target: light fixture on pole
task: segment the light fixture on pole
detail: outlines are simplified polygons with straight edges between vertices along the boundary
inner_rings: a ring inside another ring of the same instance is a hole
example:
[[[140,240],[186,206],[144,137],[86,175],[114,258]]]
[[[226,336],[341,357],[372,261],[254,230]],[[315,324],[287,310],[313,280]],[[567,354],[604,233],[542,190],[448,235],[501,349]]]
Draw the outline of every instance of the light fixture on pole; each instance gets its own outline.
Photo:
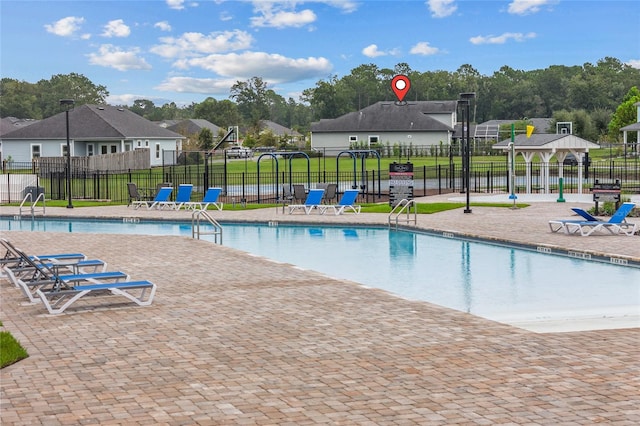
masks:
[[[72,200],[71,187],[71,158],[70,145],[69,122],[69,111],[73,106],[75,102],[73,99],[63,99],[59,101],[61,106],[65,107],[66,123],[66,154],[67,158],[66,167],[66,186],[68,199],[68,203],[67,208],[73,208]]]
[[[464,93],[460,93],[458,102],[465,108],[465,112],[462,125],[463,125],[463,138],[466,136],[465,142],[463,164],[464,162],[464,184],[466,192],[466,207],[463,213],[471,213],[470,204],[470,107],[471,99],[475,98],[475,92],[468,92]],[[465,124],[464,118],[466,118],[466,122]]]

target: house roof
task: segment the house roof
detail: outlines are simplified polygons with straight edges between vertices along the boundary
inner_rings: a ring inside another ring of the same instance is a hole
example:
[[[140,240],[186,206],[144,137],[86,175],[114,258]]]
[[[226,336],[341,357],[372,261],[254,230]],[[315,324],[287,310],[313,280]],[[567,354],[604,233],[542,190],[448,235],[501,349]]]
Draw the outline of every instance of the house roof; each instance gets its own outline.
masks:
[[[620,128],[620,131],[640,131],[640,122],[637,122]]]
[[[18,129],[38,122],[38,120],[30,119],[20,119],[13,117],[5,117],[0,120],[0,137],[6,134]]]
[[[311,124],[311,132],[318,132],[376,131],[380,132],[405,131],[453,131],[453,128],[428,115],[440,113],[444,114],[456,112],[456,101],[421,101],[402,104],[381,101],[356,112],[349,113],[334,119],[324,119]]]
[[[571,134],[537,134],[533,133],[529,138],[524,134],[517,135],[514,139],[514,147],[519,151],[523,151],[527,150],[534,151],[549,150],[553,151],[558,150],[573,150],[582,152],[587,151],[592,148],[599,148],[599,145]],[[501,141],[493,145],[492,148],[507,150],[511,140],[510,138]]]
[[[184,119],[186,120],[181,120],[166,127],[169,130],[185,135],[191,135],[199,133],[203,129],[205,128],[210,129],[215,138],[217,136],[220,129],[220,127],[212,123],[205,119]]]
[[[167,139],[180,139],[184,138],[177,133],[163,128],[152,122],[126,109],[105,105],[82,105],[69,110],[69,134],[72,139],[79,140],[96,140],[144,138]],[[62,112],[28,126],[17,129],[2,136],[3,139],[66,139],[66,113]]]
[[[296,131],[269,120],[261,120],[260,127],[261,131],[266,130],[271,131],[274,135],[279,136],[301,136],[303,135]]]
[[[499,139],[499,134],[500,126],[511,124],[520,120],[491,120],[478,124],[475,129],[474,137],[479,138],[484,138]],[[527,120],[534,126],[534,133],[545,133],[552,129],[550,129],[552,118],[532,118]]]

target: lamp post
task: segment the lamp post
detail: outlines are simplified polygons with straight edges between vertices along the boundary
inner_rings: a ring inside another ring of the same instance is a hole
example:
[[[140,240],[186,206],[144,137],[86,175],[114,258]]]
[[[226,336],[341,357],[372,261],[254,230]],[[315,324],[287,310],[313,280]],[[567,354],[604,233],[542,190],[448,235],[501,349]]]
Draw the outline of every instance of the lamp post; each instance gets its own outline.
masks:
[[[463,138],[466,137],[463,155],[464,171],[464,184],[466,192],[466,207],[463,213],[471,213],[470,204],[470,107],[471,99],[475,98],[475,92],[468,92],[459,94],[460,100],[458,101],[465,109],[465,113],[463,119]]]
[[[69,112],[70,108],[74,105],[75,101],[72,99],[63,99],[59,101],[61,106],[65,106],[66,124],[66,146],[67,150],[66,154],[67,158],[66,169],[66,186],[68,199],[68,203],[67,208],[73,208],[72,200],[71,187],[71,157],[70,146],[69,123]]]

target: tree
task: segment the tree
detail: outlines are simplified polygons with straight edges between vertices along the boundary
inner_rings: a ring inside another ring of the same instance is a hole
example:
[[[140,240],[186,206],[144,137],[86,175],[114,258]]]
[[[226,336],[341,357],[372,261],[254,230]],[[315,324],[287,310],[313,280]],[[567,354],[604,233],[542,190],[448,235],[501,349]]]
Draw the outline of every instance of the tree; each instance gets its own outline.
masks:
[[[202,128],[198,135],[198,148],[203,151],[208,151],[212,149],[214,145],[213,142],[213,135],[212,131],[208,128]]]
[[[62,99],[73,99],[76,106],[87,104],[105,104],[109,93],[105,86],[93,84],[88,78],[80,74],[72,73],[67,75],[60,74],[52,76],[50,80],[41,80],[36,84],[39,95],[37,102],[44,118],[54,115],[62,111],[59,102]]]
[[[622,103],[618,106],[609,123],[608,127],[610,140],[620,140],[621,136],[620,132],[620,128],[634,123],[638,120],[636,103],[640,102],[640,92],[637,86],[633,86],[625,96]],[[634,131],[628,134],[628,142],[636,142],[637,135]]]
[[[267,84],[259,77],[253,77],[245,82],[237,81],[231,88],[231,93],[230,97],[236,101],[239,112],[248,125],[254,129],[254,131],[258,131],[260,121],[269,118],[269,107],[267,93]]]

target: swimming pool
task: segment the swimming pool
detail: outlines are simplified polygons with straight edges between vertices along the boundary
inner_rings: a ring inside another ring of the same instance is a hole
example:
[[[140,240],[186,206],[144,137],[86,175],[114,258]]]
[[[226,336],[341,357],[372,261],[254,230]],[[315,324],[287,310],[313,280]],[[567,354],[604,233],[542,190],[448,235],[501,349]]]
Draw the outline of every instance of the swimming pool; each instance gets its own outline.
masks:
[[[640,304],[640,269],[593,262],[514,248],[384,228],[332,226],[313,226],[223,223],[224,245],[257,255],[321,272],[332,277],[349,280],[371,287],[383,289],[407,299],[425,301],[501,322],[509,322],[516,318],[541,319],[565,318],[568,313],[585,316],[637,315]],[[35,221],[0,218],[0,230],[19,230],[60,232],[174,235],[191,236],[191,222],[171,222],[143,221],[135,223],[121,221],[41,219]]]

